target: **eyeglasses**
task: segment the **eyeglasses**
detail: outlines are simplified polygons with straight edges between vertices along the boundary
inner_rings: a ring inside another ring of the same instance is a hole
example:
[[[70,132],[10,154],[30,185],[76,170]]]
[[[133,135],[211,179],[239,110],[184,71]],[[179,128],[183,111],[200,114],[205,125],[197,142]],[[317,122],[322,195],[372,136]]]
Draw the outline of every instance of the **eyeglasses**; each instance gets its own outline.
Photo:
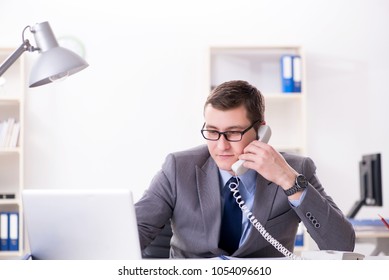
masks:
[[[249,127],[242,131],[230,131],[220,132],[216,130],[210,130],[204,129],[205,125],[205,122],[201,130],[202,135],[206,140],[215,141],[219,140],[222,134],[224,136],[227,141],[234,142],[238,142],[242,140],[243,135],[251,129],[260,120],[258,120],[253,123]]]

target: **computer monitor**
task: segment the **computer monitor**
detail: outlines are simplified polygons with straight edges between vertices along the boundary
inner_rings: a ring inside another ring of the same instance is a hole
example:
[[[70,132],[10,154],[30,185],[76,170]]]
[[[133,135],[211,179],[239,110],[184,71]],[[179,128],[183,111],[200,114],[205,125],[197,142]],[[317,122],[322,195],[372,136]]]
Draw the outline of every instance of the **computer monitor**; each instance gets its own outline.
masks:
[[[381,156],[380,152],[375,154],[371,154],[363,155],[361,160],[359,163],[360,185],[360,199],[355,203],[350,211],[347,216],[349,218],[354,218],[362,206],[383,206],[382,189],[381,160]]]

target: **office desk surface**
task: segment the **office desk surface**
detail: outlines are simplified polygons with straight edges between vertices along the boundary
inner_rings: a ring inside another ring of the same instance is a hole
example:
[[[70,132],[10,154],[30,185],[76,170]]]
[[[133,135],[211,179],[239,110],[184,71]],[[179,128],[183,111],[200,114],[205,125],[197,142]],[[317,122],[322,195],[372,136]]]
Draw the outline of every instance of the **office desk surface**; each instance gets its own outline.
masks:
[[[375,244],[375,248],[374,249],[370,254],[372,256],[377,256],[382,253],[383,254],[387,256],[389,256],[389,229],[388,231],[385,227],[385,230],[380,229],[375,230],[369,229],[365,230],[362,228],[355,228],[356,238],[356,242],[359,243],[371,243]]]
[[[389,238],[389,230],[384,231],[362,230],[356,230],[355,233],[356,233],[356,237],[357,239],[368,238]]]

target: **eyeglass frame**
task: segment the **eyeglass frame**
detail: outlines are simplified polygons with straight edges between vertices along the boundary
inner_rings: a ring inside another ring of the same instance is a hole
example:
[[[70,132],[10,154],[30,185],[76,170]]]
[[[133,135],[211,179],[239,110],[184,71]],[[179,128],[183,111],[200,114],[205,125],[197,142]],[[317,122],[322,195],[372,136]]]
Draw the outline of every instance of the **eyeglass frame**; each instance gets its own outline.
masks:
[[[222,134],[226,140],[230,142],[238,142],[242,140],[243,139],[243,135],[247,132],[252,128],[253,128],[255,124],[259,122],[261,120],[256,120],[258,121],[253,122],[250,126],[242,131],[237,131],[231,130],[222,132],[215,130],[204,129],[206,123],[205,121],[201,130],[201,133],[204,139],[211,141],[218,141],[220,138]],[[218,135],[217,139],[210,139],[205,137],[204,132],[205,131],[210,131],[216,133],[218,133]],[[228,133],[240,133],[241,136],[239,140],[229,140],[227,134]]]

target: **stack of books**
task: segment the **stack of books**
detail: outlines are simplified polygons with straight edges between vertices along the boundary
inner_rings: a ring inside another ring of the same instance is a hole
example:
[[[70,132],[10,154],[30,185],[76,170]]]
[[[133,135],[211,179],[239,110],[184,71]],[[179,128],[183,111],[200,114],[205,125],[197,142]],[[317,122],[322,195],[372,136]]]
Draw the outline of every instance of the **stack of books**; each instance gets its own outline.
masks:
[[[0,121],[0,149],[3,148],[13,148],[17,146],[20,132],[20,122],[15,120],[14,118],[9,118],[6,120]]]

